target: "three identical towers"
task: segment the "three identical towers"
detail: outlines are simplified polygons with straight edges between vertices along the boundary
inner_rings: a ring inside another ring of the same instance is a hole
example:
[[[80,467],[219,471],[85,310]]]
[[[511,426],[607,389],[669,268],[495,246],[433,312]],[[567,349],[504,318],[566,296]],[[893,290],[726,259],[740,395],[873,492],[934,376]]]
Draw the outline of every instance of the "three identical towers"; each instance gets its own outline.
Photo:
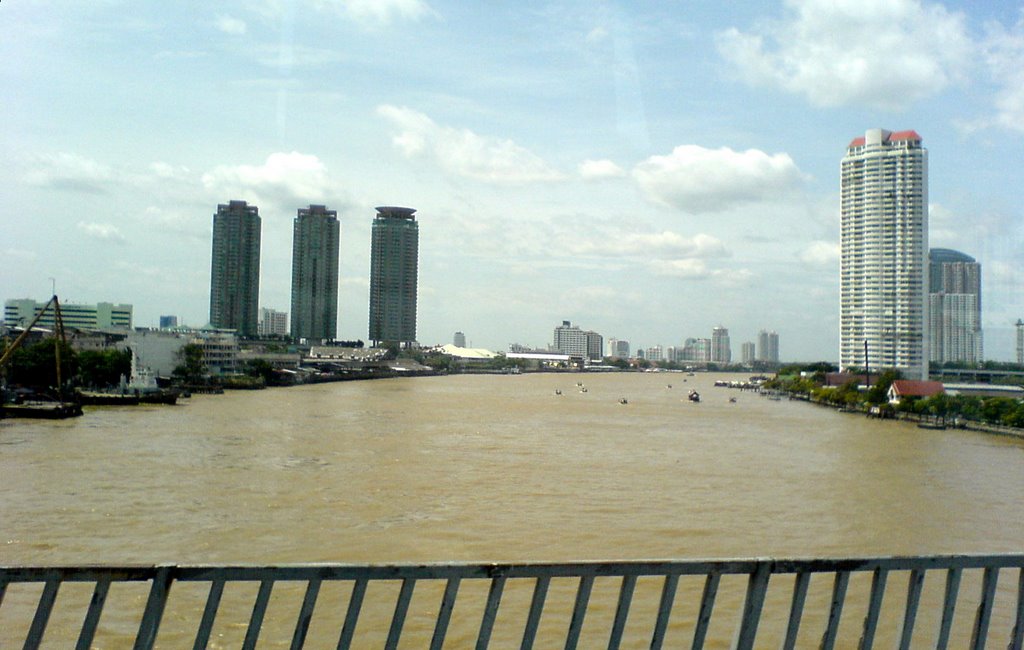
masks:
[[[369,324],[369,339],[375,343],[389,342],[407,346],[416,340],[416,315],[418,264],[418,226],[411,208],[379,207],[372,228]],[[241,336],[257,335],[258,312],[261,222],[257,208],[241,200],[218,205],[213,224],[210,321],[213,327],[237,330]],[[293,224],[291,331],[292,337],[323,341],[336,339],[338,291],[338,266],[340,243],[340,224],[335,210],[329,210],[322,204],[299,209]]]
[[[897,368],[908,378],[928,379],[927,307],[928,279],[926,273],[928,258],[928,233],[927,152],[923,147],[921,136],[914,131],[891,132],[881,129],[871,129],[850,143],[841,164],[840,357],[841,367]]]

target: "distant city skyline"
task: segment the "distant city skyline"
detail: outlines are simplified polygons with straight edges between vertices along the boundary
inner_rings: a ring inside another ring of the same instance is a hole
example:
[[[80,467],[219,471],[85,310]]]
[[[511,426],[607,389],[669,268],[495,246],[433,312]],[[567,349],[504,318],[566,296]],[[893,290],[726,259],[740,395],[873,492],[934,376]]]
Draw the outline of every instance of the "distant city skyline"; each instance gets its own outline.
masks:
[[[835,360],[839,353],[839,188],[835,170],[850,137],[874,126],[914,128],[929,146],[929,246],[966,251],[985,269],[984,356],[997,360],[1015,359],[1015,322],[1024,316],[1024,219],[1019,218],[1019,161],[1024,159],[1024,18],[1018,3],[908,0],[879,3],[827,3],[793,0],[764,3],[502,3],[490,11],[448,0],[315,1],[204,4],[186,0],[174,3],[63,3],[0,2],[5,32],[0,57],[19,64],[0,71],[6,98],[0,189],[7,215],[0,243],[0,299],[47,299],[54,283],[61,298],[74,303],[132,303],[136,325],[157,327],[160,315],[175,314],[183,326],[209,322],[211,207],[232,198],[258,206],[263,223],[258,304],[290,311],[291,235],[296,208],[317,203],[336,209],[343,228],[339,262],[338,339],[366,339],[373,208],[382,204],[413,205],[431,219],[421,234],[417,337],[424,344],[446,342],[457,328],[472,333],[473,345],[501,351],[512,341],[546,347],[553,324],[565,318],[638,345],[685,346],[686,337],[706,338],[719,322],[728,327],[736,349],[766,325],[780,333],[785,360]]]

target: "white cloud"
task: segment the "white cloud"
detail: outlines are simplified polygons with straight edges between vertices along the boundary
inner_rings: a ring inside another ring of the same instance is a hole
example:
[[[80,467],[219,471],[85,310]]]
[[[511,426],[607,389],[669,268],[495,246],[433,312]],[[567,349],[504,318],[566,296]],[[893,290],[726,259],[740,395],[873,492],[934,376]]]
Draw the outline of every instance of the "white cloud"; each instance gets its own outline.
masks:
[[[272,203],[276,206],[293,210],[299,205],[324,201],[329,191],[329,181],[326,167],[317,156],[293,152],[288,153],[279,152],[269,155],[262,165],[219,166],[202,175],[202,183],[205,188],[225,198],[244,199],[256,202]]]
[[[722,241],[712,236],[700,233],[692,237],[687,237],[671,231],[665,231],[658,233],[650,233],[602,234],[599,239],[584,242],[572,250],[577,254],[587,254],[611,257],[633,257],[663,260],[667,259],[728,257],[730,253]]]
[[[621,177],[626,175],[624,170],[611,160],[603,159],[601,160],[586,160],[581,163],[578,168],[579,175],[585,180],[596,180]]]
[[[754,148],[740,153],[728,148],[708,149],[694,145],[680,145],[667,156],[652,156],[635,167],[633,175],[641,189],[651,201],[692,213],[721,211],[739,204],[776,199],[785,196],[803,177],[788,153],[770,155]]]
[[[37,186],[60,190],[97,194],[107,193],[116,181],[115,175],[109,166],[73,153],[60,152],[62,153],[38,156],[30,162],[31,168],[24,176],[25,182]]]
[[[608,38],[609,35],[608,30],[601,26],[598,26],[589,31],[585,38],[588,43],[597,43],[603,41]]]
[[[108,223],[96,223],[79,221],[77,227],[81,232],[90,237],[98,240],[121,244],[125,243],[125,239],[116,226]]]
[[[1024,14],[1015,27],[1009,30],[1000,25],[990,25],[987,38],[984,45],[986,61],[990,67],[993,78],[1001,88],[996,97],[996,114],[992,121],[997,125],[1010,130],[1024,132]]]
[[[512,141],[479,135],[469,130],[440,125],[424,114],[409,108],[384,105],[378,107],[377,113],[399,128],[399,132],[392,140],[395,147],[408,158],[432,158],[444,171],[468,178],[495,183],[521,183],[560,180],[564,175],[549,166],[537,155]]]
[[[840,247],[838,242],[817,240],[810,243],[799,253],[800,260],[807,264],[814,266],[837,266],[840,258]]]
[[[318,0],[315,5],[335,8],[355,21],[365,26],[382,26],[390,24],[398,20],[406,20],[415,21],[434,13],[433,9],[425,2],[421,0]]]
[[[215,22],[215,27],[226,34],[235,35],[244,35],[247,31],[247,25],[244,20],[225,15],[219,15]]]
[[[786,0],[790,15],[784,21],[764,25],[751,34],[732,28],[716,35],[719,53],[751,84],[778,87],[792,93],[804,95],[816,106],[862,105],[880,109],[900,109],[938,92],[963,77],[966,64],[972,53],[972,46],[962,14],[949,12],[941,5],[925,4],[917,0]]]

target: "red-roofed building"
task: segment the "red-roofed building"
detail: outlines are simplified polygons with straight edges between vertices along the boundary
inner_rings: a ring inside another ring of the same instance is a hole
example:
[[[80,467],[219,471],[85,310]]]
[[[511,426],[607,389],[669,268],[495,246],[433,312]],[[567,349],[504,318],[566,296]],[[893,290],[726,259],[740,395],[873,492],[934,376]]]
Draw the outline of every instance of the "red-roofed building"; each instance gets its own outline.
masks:
[[[890,404],[898,404],[903,398],[923,398],[938,394],[942,394],[945,392],[943,382],[935,381],[907,380],[894,380],[887,394]]]

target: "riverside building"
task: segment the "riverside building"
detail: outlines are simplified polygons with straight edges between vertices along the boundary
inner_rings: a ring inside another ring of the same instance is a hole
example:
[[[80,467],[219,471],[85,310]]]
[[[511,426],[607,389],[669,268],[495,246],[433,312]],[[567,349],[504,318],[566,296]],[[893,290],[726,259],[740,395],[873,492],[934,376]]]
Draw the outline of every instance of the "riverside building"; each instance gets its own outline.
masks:
[[[240,335],[250,336],[258,333],[259,272],[260,268],[261,222],[257,207],[248,205],[246,201],[233,200],[226,204],[219,204],[213,220],[210,314],[210,324],[215,328],[236,330]]]
[[[291,289],[291,335],[295,338],[324,342],[336,338],[338,313],[338,279],[340,232],[340,224],[335,210],[327,210],[325,205],[311,205],[307,208],[299,208],[293,226],[292,276]]]
[[[409,347],[416,339],[418,260],[418,224],[415,220],[415,209],[400,207],[378,207],[372,226],[369,315],[369,329],[368,338],[376,345],[387,342]]]
[[[95,304],[60,303],[60,310],[63,327],[88,330],[131,329],[133,308],[132,304],[117,304],[103,302]],[[48,302],[40,302],[30,299],[15,299],[5,301],[4,310],[4,325],[8,328],[27,327],[32,321],[46,306]],[[37,327],[53,328],[55,324],[54,309],[48,309],[37,323]]]
[[[843,368],[865,367],[865,345],[869,368],[898,368],[907,378],[928,379],[928,357],[926,309],[928,237],[927,150],[923,148],[921,136],[914,131],[892,132],[876,128],[851,141],[841,162],[840,261],[840,363]]]
[[[940,363],[951,361],[975,364],[983,361],[983,340],[981,324],[981,266],[973,257],[952,249],[932,248],[929,255],[929,362]]]

